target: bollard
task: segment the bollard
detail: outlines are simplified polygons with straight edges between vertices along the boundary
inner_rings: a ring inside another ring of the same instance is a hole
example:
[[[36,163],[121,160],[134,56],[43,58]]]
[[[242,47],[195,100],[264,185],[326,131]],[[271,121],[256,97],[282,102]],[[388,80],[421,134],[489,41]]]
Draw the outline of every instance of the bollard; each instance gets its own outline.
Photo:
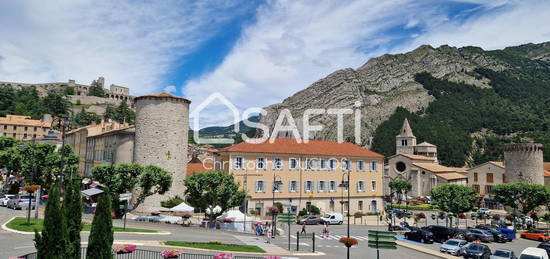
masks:
[[[313,231],[312,236],[312,252],[316,253],[315,252],[315,234]]]
[[[300,238],[300,234],[301,233],[297,232],[297,251],[299,251],[299,246]]]

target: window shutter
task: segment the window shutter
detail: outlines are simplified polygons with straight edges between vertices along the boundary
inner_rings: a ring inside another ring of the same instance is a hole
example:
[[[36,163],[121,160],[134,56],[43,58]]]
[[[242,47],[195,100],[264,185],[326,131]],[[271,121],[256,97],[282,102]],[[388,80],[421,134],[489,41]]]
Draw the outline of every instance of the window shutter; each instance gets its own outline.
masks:
[[[291,186],[292,188],[292,181],[289,181],[288,190],[290,193],[292,191]]]
[[[255,192],[259,192],[259,181],[256,181],[255,184]]]
[[[318,183],[318,187],[317,188],[318,192],[322,192],[321,182],[323,181],[319,181]]]
[[[300,190],[300,182],[298,181],[296,181],[296,191],[299,192]]]
[[[357,187],[357,191],[360,192],[361,191],[360,186],[360,182],[358,182],[356,183]]]
[[[263,185],[262,183],[262,186],[263,190],[262,190],[265,194],[266,190],[266,186],[265,181]],[[262,180],[262,182],[263,182],[263,181]]]
[[[248,169],[246,164],[246,160],[243,156],[242,161],[242,168],[244,169]]]

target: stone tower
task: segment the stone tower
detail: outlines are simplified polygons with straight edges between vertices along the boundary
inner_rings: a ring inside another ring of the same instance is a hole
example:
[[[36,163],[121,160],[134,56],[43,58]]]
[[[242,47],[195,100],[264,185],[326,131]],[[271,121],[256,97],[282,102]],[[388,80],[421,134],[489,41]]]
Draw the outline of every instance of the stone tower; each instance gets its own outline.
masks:
[[[544,184],[543,165],[543,152],[544,148],[542,144],[534,143],[522,143],[520,144],[508,144],[504,146],[504,153],[505,171],[506,177],[510,183],[521,182],[540,184]]]
[[[181,196],[185,190],[183,182],[186,175],[188,149],[187,151],[189,122],[189,106],[191,102],[189,100],[166,93],[153,94],[137,97],[133,100],[136,111],[135,128],[134,161],[142,166],[153,165],[159,166],[172,174],[172,186],[167,194],[161,195],[154,195],[147,198],[143,203],[138,206],[137,211],[142,212],[150,211],[154,207],[160,207],[160,202],[176,195]]]
[[[414,154],[414,148],[416,145],[416,138],[413,134],[407,118],[405,118],[401,129],[399,133],[396,137],[396,154],[402,153],[413,154]]]

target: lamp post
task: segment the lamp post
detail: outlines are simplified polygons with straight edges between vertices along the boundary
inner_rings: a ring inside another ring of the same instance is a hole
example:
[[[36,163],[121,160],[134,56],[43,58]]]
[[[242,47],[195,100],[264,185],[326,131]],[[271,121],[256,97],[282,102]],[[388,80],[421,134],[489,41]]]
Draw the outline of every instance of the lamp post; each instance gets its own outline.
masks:
[[[275,174],[273,176],[272,196],[272,207],[275,207],[275,190],[279,191],[279,187],[282,182],[281,177]],[[276,220],[275,222],[276,213],[272,211],[272,236],[274,237],[276,234],[275,226]],[[276,180],[279,179],[278,181]]]
[[[35,181],[34,177],[36,177],[36,164],[34,160],[35,158],[35,147],[36,135],[33,135],[32,142],[31,153],[32,151],[32,166],[33,176],[27,184],[31,185],[30,184]],[[32,196],[30,191],[27,191],[29,195],[28,194],[28,199],[27,220],[27,225],[30,225],[30,219],[32,203]],[[28,147],[24,145],[20,145],[16,148],[21,151],[25,151]],[[35,201],[35,205],[36,207],[36,203],[39,201]]]
[[[348,206],[347,217],[347,238],[350,238],[350,191],[351,193],[349,182],[350,184],[350,171],[347,166],[345,170],[345,172],[342,175],[342,182],[340,185],[340,186],[346,188],[347,186],[347,202]],[[350,257],[350,248],[351,247],[347,246],[347,258],[349,259]],[[344,182],[344,179],[347,175],[347,182]]]
[[[60,172],[59,179],[62,185],[63,184],[62,180],[64,176],[63,174],[64,168],[64,158],[65,154],[64,150],[65,142],[65,138],[66,128],[70,126],[70,122],[68,117],[64,116],[60,116],[58,117],[57,117],[53,120],[52,125],[56,124],[60,127],[62,132],[62,137],[61,135],[62,142],[60,150],[60,161],[59,170]],[[70,172],[70,175],[69,179],[72,180],[72,172]]]

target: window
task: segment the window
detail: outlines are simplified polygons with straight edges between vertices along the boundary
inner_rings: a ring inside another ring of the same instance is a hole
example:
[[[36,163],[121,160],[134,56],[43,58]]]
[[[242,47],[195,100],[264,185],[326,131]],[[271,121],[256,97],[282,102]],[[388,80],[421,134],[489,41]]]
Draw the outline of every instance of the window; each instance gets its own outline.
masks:
[[[352,168],[352,162],[347,160],[342,160],[342,170],[350,170],[351,172]]]
[[[330,181],[329,184],[329,192],[335,192],[336,190],[336,182],[334,181]]]
[[[493,183],[493,173],[487,173],[486,176],[486,181],[489,183]]]
[[[36,132],[37,131],[37,127],[33,127],[34,131]]]
[[[318,192],[324,192],[327,186],[326,187],[326,182],[324,181],[319,181],[318,184]]]
[[[358,210],[361,211],[363,210],[363,201],[358,201]]]
[[[265,192],[265,188],[264,181],[260,180],[258,181],[256,181],[256,192]]]
[[[317,169],[316,160],[317,159],[306,159],[306,169],[309,170],[313,170]]]
[[[256,169],[266,169],[266,159],[264,158],[257,158],[256,161]]]
[[[243,169],[244,167],[244,159],[241,157],[237,157],[235,158],[234,159],[234,169]]]
[[[330,159],[329,162],[329,170],[334,171],[336,169],[337,165],[337,160],[335,159]]]
[[[278,170],[282,170],[283,168],[283,163],[281,158],[274,158],[273,163],[273,169]]]
[[[364,181],[358,181],[357,184],[357,192],[364,192],[365,190],[365,188]]]
[[[503,183],[507,183],[506,176],[506,174],[504,174],[502,175]]]
[[[477,191],[475,192],[480,193],[480,186],[476,184],[472,185],[472,187]]]
[[[296,192],[300,191],[298,189],[298,182],[296,181],[290,181],[289,188],[289,192]]]
[[[13,130],[16,130],[17,128],[17,126],[13,126]]]
[[[331,200],[329,204],[329,209],[330,211],[334,211],[335,209],[335,204],[334,200]]]
[[[283,182],[281,181],[275,181],[273,184],[273,192],[282,192],[283,190]]]
[[[365,171],[365,161],[357,161],[357,171]]]
[[[348,191],[349,185],[350,184],[346,181],[343,181],[340,185],[340,187],[344,188],[345,191]]]
[[[371,161],[370,164],[370,171],[378,171],[378,161]]]
[[[305,186],[304,188],[305,192],[312,192],[313,190],[313,182],[311,181],[307,181],[305,182]]]
[[[4,125],[4,130],[7,130],[7,125]]]
[[[27,131],[28,129],[28,127],[26,125],[24,128],[24,131]]]
[[[485,186],[486,188],[486,193],[488,194],[492,194],[493,186],[491,185],[487,185]]]
[[[23,137],[24,139],[27,138],[27,134],[25,133]]]
[[[299,169],[299,159],[294,158],[290,158],[289,161],[289,168],[293,170]]]
[[[478,180],[478,173],[476,172],[474,172],[474,181],[477,182]]]
[[[321,159],[319,162],[320,171],[321,170],[326,170],[328,169],[327,164],[327,160]]]
[[[371,181],[371,183],[372,191],[376,191],[376,186],[377,188],[376,184],[376,181]]]

